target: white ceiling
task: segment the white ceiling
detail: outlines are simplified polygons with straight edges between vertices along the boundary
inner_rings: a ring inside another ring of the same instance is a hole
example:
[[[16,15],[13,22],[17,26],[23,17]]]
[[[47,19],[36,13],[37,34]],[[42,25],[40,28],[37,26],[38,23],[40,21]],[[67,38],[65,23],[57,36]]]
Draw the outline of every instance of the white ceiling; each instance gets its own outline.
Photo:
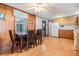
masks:
[[[42,3],[41,2],[40,7],[45,10],[39,10],[41,11],[37,14],[35,14],[35,9],[33,7],[35,6],[31,3],[6,3],[6,4],[14,7],[27,12],[38,16],[44,18],[48,20],[60,17],[68,16],[73,15],[79,14],[79,5],[78,7],[79,4],[77,3]]]

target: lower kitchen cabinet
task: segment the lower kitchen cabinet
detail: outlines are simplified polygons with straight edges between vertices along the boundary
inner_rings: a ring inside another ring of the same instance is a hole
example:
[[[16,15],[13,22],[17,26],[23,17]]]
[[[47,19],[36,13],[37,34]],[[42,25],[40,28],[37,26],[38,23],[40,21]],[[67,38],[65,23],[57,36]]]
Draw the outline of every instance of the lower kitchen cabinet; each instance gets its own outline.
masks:
[[[59,38],[62,38],[73,39],[73,30],[59,30]]]
[[[77,48],[79,51],[79,32],[77,35]]]

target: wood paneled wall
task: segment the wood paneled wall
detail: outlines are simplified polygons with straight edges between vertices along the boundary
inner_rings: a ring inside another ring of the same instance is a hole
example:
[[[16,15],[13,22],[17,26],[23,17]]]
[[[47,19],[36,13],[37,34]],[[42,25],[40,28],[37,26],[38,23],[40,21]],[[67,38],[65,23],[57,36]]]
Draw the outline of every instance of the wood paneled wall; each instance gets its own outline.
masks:
[[[4,13],[5,16],[5,20],[0,20],[0,23],[5,24],[5,29],[2,30],[5,30],[5,31],[3,31],[0,33],[0,42],[1,42],[0,45],[1,45],[1,48],[5,48],[5,49],[10,47],[10,36],[9,36],[9,33],[8,30],[11,30],[14,31],[14,16],[13,16],[13,9],[11,7],[9,7],[3,4],[0,4],[0,13]],[[2,27],[3,27],[3,24]],[[2,28],[1,28],[2,29]],[[4,49],[3,49],[4,50]]]
[[[6,48],[1,50],[6,51],[4,50],[8,48],[11,47],[11,45],[10,47],[11,43],[10,45],[11,41],[8,30],[12,30],[14,34],[14,28],[15,30],[14,25],[14,21],[15,23],[13,13],[13,8],[5,5],[4,4],[0,4],[0,13],[4,13],[5,15],[5,20],[0,20],[0,24],[3,23],[1,24],[5,24],[5,29],[4,30],[6,31],[2,31],[0,34],[0,47],[2,48]],[[28,30],[36,30],[36,16],[29,14],[28,15],[28,22],[27,27],[28,25]],[[3,25],[2,26],[3,28]],[[2,29],[2,28],[1,27],[1,29]]]
[[[35,30],[36,28],[36,16],[34,16],[30,14],[28,16],[28,30]]]

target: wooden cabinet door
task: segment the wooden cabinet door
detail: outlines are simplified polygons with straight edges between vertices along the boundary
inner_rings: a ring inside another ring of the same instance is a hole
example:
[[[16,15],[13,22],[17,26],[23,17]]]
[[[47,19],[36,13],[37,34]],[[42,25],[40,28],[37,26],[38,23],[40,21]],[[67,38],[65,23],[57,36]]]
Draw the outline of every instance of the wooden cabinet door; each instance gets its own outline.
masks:
[[[66,38],[73,39],[73,30],[66,30]]]
[[[60,38],[64,38],[73,39],[73,30],[59,30],[59,36]]]
[[[61,24],[59,25],[75,25],[76,23],[76,16],[70,16],[72,17],[67,17],[61,18],[55,21],[57,21]]]
[[[79,32],[77,35],[77,49],[79,49]]]
[[[65,36],[65,31],[63,30],[59,30],[59,36],[60,38],[64,38]]]

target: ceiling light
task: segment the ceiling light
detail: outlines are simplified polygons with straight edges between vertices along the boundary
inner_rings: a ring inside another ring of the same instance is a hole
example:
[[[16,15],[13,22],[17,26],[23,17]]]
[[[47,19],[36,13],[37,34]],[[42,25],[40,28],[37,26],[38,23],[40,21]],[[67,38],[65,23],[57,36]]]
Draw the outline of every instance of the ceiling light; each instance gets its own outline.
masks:
[[[75,13],[75,14],[79,14],[79,11],[78,11],[76,12]]]
[[[64,17],[62,16],[64,15],[60,15],[56,16],[56,18]]]
[[[47,11],[42,7],[46,6],[46,4],[40,3],[34,3],[30,5],[34,6],[33,7],[27,10],[29,10],[34,9],[36,15],[39,15],[37,14],[41,11]]]
[[[43,4],[39,3],[34,3],[33,5],[37,7],[39,7]]]
[[[40,3],[36,4],[34,4],[35,14],[37,14],[42,10],[44,9],[41,7],[43,5]]]

